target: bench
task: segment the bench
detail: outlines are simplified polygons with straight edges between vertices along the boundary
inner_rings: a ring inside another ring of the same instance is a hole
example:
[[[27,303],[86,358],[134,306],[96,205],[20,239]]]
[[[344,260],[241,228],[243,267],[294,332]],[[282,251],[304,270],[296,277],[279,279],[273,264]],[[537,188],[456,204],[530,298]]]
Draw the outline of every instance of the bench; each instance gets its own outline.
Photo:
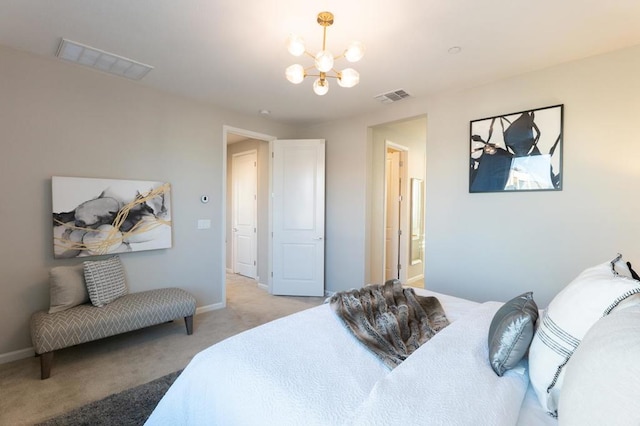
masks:
[[[193,318],[196,308],[196,300],[189,292],[178,288],[165,288],[127,294],[102,307],[96,307],[89,303],[82,304],[60,312],[50,313],[41,310],[32,315],[30,324],[32,340],[36,355],[40,356],[41,366],[41,379],[47,379],[50,375],[54,351],[60,349],[171,321],[178,318],[184,318],[187,334],[191,335],[193,331]]]

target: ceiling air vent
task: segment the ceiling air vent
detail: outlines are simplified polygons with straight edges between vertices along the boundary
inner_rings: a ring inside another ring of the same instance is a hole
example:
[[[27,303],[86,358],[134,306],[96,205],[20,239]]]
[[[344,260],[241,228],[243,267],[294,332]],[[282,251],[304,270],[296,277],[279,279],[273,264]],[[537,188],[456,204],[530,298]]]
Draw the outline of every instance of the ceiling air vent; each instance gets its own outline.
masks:
[[[130,59],[107,52],[66,39],[62,39],[57,52],[56,56],[61,59],[79,64],[123,77],[135,80],[141,80],[153,67]]]
[[[375,99],[385,104],[392,103],[411,96],[407,92],[401,89],[393,91],[375,96]]]

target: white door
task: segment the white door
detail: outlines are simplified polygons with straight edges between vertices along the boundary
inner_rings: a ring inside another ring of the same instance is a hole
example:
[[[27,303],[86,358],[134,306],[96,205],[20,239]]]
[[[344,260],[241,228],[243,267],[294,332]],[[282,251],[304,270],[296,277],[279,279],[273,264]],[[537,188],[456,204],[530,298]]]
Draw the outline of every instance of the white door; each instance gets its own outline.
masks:
[[[324,292],[325,168],[325,140],[275,140],[272,146],[272,267],[271,293],[278,295],[323,296]]]
[[[234,272],[255,279],[257,274],[257,151],[253,150],[232,155],[232,263]]]
[[[399,268],[400,226],[401,193],[400,190],[400,152],[388,150],[386,158],[386,197],[385,204],[386,208],[385,233],[385,280],[395,279],[399,279]]]

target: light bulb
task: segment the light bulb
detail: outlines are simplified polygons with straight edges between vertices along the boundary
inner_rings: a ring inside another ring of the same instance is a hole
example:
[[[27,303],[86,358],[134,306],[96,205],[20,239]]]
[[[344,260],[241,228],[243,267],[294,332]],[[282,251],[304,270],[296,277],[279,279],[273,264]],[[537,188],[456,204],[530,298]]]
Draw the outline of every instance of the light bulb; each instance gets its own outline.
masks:
[[[359,83],[359,73],[355,70],[351,68],[346,68],[340,72],[340,76],[338,79],[338,84],[342,87],[348,88],[353,87]]]
[[[329,88],[328,85],[328,81],[325,79],[323,80],[319,78],[317,79],[316,79],[313,85],[313,89],[316,94],[320,96],[324,95],[328,92]]]
[[[330,51],[324,50],[318,53],[315,57],[315,67],[321,72],[326,72],[330,71],[333,67],[334,62],[334,58]]]
[[[295,64],[286,68],[285,74],[287,79],[294,84],[298,84],[303,81],[305,76],[305,72],[303,66],[299,64]]]
[[[364,56],[365,50],[364,45],[358,41],[353,41],[344,52],[344,57],[350,62],[356,62],[360,60]]]
[[[294,56],[298,56],[302,55],[305,51],[305,43],[303,38],[299,36],[294,34],[290,34],[287,39],[287,48],[289,52]]]

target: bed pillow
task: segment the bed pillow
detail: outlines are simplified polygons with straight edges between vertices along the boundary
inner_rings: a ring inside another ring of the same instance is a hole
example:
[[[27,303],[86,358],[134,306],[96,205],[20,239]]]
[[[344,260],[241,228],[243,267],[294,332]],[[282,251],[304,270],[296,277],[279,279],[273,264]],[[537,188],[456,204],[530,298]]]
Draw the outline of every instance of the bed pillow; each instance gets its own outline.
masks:
[[[49,273],[50,293],[50,304],[49,313],[61,312],[75,306],[89,302],[89,297],[85,283],[83,263],[73,266],[60,266],[52,268]]]
[[[638,397],[640,393],[640,362],[640,305],[617,310],[610,315],[599,320],[587,333],[567,364],[563,387],[560,395],[558,413],[559,424],[563,426],[580,426],[590,424],[604,425],[608,424],[640,426],[640,410],[638,406]]]
[[[489,330],[488,339],[490,364],[498,376],[502,376],[504,372],[515,367],[527,353],[535,331],[535,325],[538,318],[538,308],[533,298],[532,292],[527,292],[516,297],[507,302],[497,311],[492,320]]]
[[[558,402],[564,376],[564,368],[590,327],[628,299],[626,305],[640,302],[640,296],[633,296],[640,293],[640,282],[630,277],[629,269],[621,260],[622,255],[611,261],[585,270],[554,297],[544,315],[531,343],[529,355],[529,373],[532,385],[542,407],[552,416],[557,416]]]
[[[100,307],[104,306],[122,296],[127,294],[127,286],[123,267],[118,256],[115,256],[109,259],[97,261],[88,261],[84,262],[84,274],[87,288],[91,302],[95,306]]]

